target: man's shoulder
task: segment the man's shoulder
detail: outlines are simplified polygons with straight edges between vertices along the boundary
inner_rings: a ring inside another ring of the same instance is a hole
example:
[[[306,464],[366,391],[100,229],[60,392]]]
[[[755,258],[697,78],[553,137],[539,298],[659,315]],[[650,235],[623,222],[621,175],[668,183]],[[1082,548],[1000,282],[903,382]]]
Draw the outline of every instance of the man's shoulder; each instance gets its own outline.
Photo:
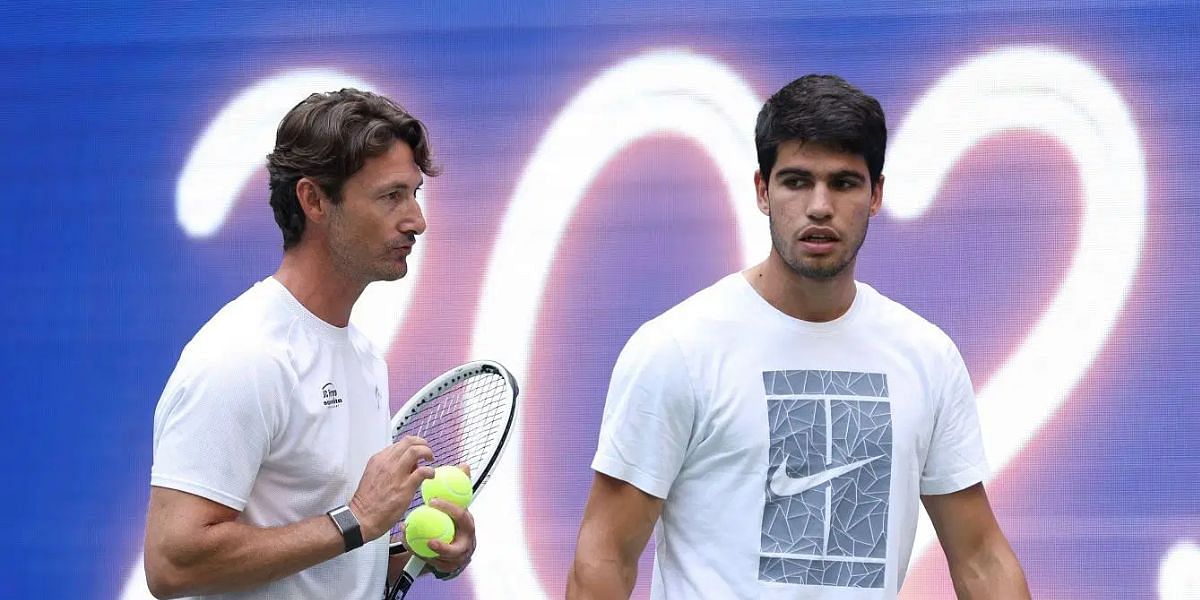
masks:
[[[222,368],[255,369],[266,367],[276,368],[289,362],[288,346],[286,341],[293,317],[281,310],[259,286],[254,286],[224,306],[202,326],[184,348],[180,358],[180,366],[203,369]]]
[[[705,350],[718,350],[728,346],[728,336],[739,330],[737,311],[738,290],[732,277],[742,275],[734,273],[695,293],[639,326],[626,343],[625,351],[677,362],[679,358],[694,357]]]
[[[737,307],[739,298],[738,279],[742,277],[739,272],[726,276],[691,295],[662,313],[647,323],[668,331],[691,332],[704,329],[708,326],[736,319],[739,314]]]
[[[911,308],[889,297],[867,284],[858,281],[858,291],[866,295],[868,303],[872,305],[870,312],[871,317],[863,325],[871,329],[874,336],[894,339],[898,341],[912,344],[917,351],[923,349],[939,353],[956,347],[952,339],[942,328]]]

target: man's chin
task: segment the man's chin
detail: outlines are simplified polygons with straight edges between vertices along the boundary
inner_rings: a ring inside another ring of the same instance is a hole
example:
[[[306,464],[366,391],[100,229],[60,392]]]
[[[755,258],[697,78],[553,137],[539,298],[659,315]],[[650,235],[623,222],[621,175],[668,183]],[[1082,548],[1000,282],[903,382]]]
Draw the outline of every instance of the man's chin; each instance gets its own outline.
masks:
[[[374,281],[396,281],[406,276],[408,271],[406,264],[400,268],[394,268],[380,271],[375,274]]]
[[[842,262],[834,260],[821,260],[817,261],[803,260],[796,264],[791,265],[794,272],[803,277],[809,279],[821,281],[833,279],[842,274],[846,269],[850,262]]]

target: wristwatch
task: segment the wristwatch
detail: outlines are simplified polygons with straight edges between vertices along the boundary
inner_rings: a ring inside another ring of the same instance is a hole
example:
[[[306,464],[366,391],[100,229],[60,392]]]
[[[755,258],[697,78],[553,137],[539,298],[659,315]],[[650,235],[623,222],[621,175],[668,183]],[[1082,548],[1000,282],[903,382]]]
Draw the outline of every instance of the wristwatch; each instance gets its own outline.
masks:
[[[364,541],[362,535],[359,522],[348,506],[343,505],[327,512],[328,515],[343,536],[345,552],[348,552],[363,545]]]
[[[428,567],[431,573],[439,580],[449,580],[458,577],[466,567],[465,563],[451,572],[443,572],[430,565]]]

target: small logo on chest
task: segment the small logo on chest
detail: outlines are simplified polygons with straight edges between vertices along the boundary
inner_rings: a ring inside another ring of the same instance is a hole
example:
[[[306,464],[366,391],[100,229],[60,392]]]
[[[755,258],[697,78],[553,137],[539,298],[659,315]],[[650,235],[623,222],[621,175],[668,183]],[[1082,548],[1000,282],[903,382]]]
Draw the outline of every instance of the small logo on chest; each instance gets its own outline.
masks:
[[[324,385],[321,390],[322,394],[322,401],[324,406],[331,408],[342,404],[343,401],[333,383],[329,382]]]

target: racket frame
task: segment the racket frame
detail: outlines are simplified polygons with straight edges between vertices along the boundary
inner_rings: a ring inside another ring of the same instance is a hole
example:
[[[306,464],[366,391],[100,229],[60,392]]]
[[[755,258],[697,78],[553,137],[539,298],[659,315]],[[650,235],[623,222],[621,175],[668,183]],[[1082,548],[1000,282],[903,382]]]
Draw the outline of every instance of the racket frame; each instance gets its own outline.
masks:
[[[507,384],[508,415],[495,450],[479,473],[472,472],[472,502],[487,481],[504,452],[515,422],[519,389],[517,382],[508,370],[495,361],[480,360],[470,362],[451,369],[431,381],[412,396],[391,420],[391,434],[395,443],[395,437],[414,415],[418,414],[423,407],[448,389],[472,376],[482,373],[490,373],[500,375]],[[414,553],[386,596],[390,599],[403,596],[423,569],[426,562]],[[389,542],[389,556],[401,553],[407,549],[403,542]]]

